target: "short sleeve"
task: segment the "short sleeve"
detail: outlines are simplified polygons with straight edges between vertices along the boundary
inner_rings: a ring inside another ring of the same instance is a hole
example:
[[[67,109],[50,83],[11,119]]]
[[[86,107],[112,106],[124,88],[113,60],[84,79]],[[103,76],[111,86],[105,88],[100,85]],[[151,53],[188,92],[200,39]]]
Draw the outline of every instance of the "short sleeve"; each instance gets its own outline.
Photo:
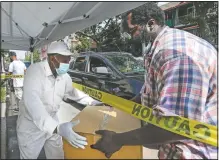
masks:
[[[10,63],[9,68],[9,72],[13,72],[13,63],[14,62]]]

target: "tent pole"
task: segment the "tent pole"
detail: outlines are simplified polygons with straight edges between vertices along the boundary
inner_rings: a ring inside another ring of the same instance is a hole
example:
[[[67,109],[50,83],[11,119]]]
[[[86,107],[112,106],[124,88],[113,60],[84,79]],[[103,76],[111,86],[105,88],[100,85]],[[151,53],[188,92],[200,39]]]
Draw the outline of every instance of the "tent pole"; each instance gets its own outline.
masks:
[[[32,36],[30,39],[30,45],[31,59],[31,64],[33,64],[33,55],[34,47],[33,49],[34,40]]]
[[[61,20],[62,24],[70,22],[72,22],[85,19],[90,17],[88,16],[97,8],[103,3],[101,2],[99,2],[85,14],[83,16],[79,16],[74,18],[67,19],[62,21]],[[55,22],[48,24],[51,26],[52,25],[56,25],[60,22]],[[75,4],[74,8],[76,6]]]
[[[31,64],[33,64],[33,52],[31,52]]]
[[[5,73],[3,62],[4,64],[4,58],[1,54],[1,73],[2,71],[1,76],[1,81],[2,79],[1,83],[1,87],[0,85],[1,89],[1,96],[0,100],[1,106],[1,118],[6,117],[6,96],[7,92],[6,88]]]
[[[103,2],[99,2],[93,7],[85,14],[84,15],[85,18],[89,18],[90,14],[100,6]]]
[[[29,37],[32,37],[20,27],[18,23],[14,21],[13,17],[12,19],[12,16],[11,16],[2,8],[1,9],[12,21],[13,22],[14,22],[14,23],[18,29],[19,29]]]
[[[73,2],[73,4],[70,8],[70,9],[66,11],[63,17],[61,17],[61,18],[53,28],[47,36],[46,39],[47,41],[49,39],[52,33],[54,33],[55,29],[59,26],[57,25],[60,25],[66,16],[71,10],[71,9],[75,7],[78,2]]]

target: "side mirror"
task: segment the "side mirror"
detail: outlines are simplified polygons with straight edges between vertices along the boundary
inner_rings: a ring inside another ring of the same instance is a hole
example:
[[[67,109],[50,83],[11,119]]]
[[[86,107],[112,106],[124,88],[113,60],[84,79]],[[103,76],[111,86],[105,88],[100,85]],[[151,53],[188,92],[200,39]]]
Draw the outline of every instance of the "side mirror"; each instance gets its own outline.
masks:
[[[112,74],[112,73],[108,71],[107,67],[95,67],[94,72],[95,70],[95,73],[104,75],[111,76]]]

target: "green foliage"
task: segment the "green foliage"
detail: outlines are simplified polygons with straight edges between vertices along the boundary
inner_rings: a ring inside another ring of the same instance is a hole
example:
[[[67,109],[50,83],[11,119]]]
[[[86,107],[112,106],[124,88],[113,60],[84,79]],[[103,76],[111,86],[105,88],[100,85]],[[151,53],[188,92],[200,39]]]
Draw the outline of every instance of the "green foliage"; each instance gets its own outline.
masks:
[[[4,54],[9,52],[9,50],[1,49],[0,48],[1,54],[1,55],[5,55]]]
[[[217,21],[218,23],[218,2],[202,1],[199,2],[197,1],[192,3],[195,5],[196,16],[194,17],[190,15],[183,17],[185,18],[181,20],[181,23],[186,24],[195,24],[199,25],[199,30],[200,34],[202,37],[203,38],[212,44],[214,44],[214,40],[217,36],[217,32],[212,32],[211,27],[219,28],[218,27]]]
[[[10,61],[9,50],[7,50],[1,49],[1,56],[5,58],[4,59],[6,63],[10,63]]]
[[[33,62],[35,63],[40,61],[40,54],[38,50],[34,50],[33,55]],[[26,54],[25,61],[31,61],[31,54],[28,54],[27,56]]]
[[[6,101],[6,87],[1,87],[1,103],[5,103]]]
[[[93,40],[97,45],[97,51],[102,52],[108,52],[113,51],[120,52],[129,52],[133,54],[135,56],[139,55],[139,52],[141,55],[142,49],[141,41],[140,39],[130,40],[126,39],[124,40],[121,36],[121,23],[124,23],[126,18],[126,14],[122,14],[112,18],[110,18],[104,21],[83,30],[84,31],[76,32],[76,34],[79,38],[82,37],[86,37]],[[158,7],[157,7],[156,3],[149,3],[152,5],[146,6],[147,7],[156,6],[154,9],[148,9],[151,11],[147,11],[151,14],[157,13],[157,11]],[[142,7],[140,7],[130,11],[142,15],[141,11]],[[79,45],[76,48],[77,51],[86,50],[86,46]],[[137,16],[135,17],[139,18],[142,16]],[[145,5],[144,7],[143,5],[143,9],[145,9]],[[161,14],[160,12],[159,15]]]
[[[91,45],[90,41],[86,36],[82,35],[83,36],[79,36],[78,39],[80,42],[80,44],[75,47],[75,51],[76,50],[79,52],[83,52],[89,50],[89,49]]]
[[[77,46],[76,49],[77,51],[89,49],[91,44],[91,40],[92,40],[96,43],[97,47],[97,51],[118,51],[123,50],[123,43],[121,39],[120,32],[120,26],[121,16],[117,16],[113,18],[111,18],[109,19],[92,26],[80,32],[76,32],[76,34],[79,40],[82,39],[81,44],[82,45]],[[85,39],[85,37],[90,39],[90,41],[86,41],[84,41]],[[87,46],[87,42],[90,44],[88,45]]]

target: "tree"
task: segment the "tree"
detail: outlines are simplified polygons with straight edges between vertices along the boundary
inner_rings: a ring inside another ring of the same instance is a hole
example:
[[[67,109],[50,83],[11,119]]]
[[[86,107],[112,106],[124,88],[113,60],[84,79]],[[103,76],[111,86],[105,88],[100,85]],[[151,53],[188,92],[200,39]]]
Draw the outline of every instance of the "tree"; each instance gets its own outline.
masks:
[[[215,25],[216,29],[218,27],[218,23],[217,25],[218,19],[218,9],[217,11],[218,2],[202,1],[200,2],[196,1],[198,2],[193,2],[193,3],[195,7],[196,16],[194,17],[191,15],[187,16],[183,21],[182,19],[182,23],[186,24],[190,23],[191,24],[197,24],[199,27],[199,31],[202,37],[203,38],[209,42],[209,43],[214,44],[214,39],[216,38],[217,34],[217,32],[215,33],[212,32],[210,26]]]
[[[113,18],[111,18],[109,19],[92,26],[82,31],[78,32],[76,32],[76,34],[79,38],[81,37],[85,38],[86,37],[92,40],[96,43],[97,47],[97,51],[121,51],[120,47],[123,45],[120,34],[120,26],[121,16],[117,16]],[[83,46],[79,46],[78,48],[82,47]]]
[[[77,45],[73,50],[75,49],[76,50],[79,52],[83,52],[89,50],[91,43],[90,45],[90,40],[88,39],[89,38],[83,35],[76,37],[80,42],[81,43]]]
[[[1,49],[1,61],[3,64],[5,70],[7,70],[9,66],[10,62],[9,50],[7,50]],[[2,73],[2,69],[1,67],[0,71],[1,70]],[[2,64],[1,66],[2,67]]]
[[[9,57],[10,59],[9,54],[9,50],[0,49],[2,50],[0,50],[1,52],[1,56],[5,58]]]
[[[40,60],[40,55],[39,51],[35,49],[33,53],[33,60],[34,64],[35,62],[39,62]],[[25,61],[31,61],[31,54],[28,54],[27,56],[26,54]]]
[[[125,13],[106,20],[90,27],[83,30],[79,32],[75,32],[78,37],[88,37],[88,38],[93,40],[97,45],[97,51],[108,52],[112,51],[123,52],[129,52],[133,54],[135,56],[140,56],[142,52],[142,48],[141,39],[126,39],[124,40],[121,35],[121,24],[123,23],[126,16],[126,13]],[[136,12],[137,14],[141,14],[142,10],[143,9],[138,7],[130,12]],[[82,48],[81,47],[83,46],[79,46],[78,45],[77,50],[81,50]],[[153,2],[153,6],[157,4]],[[146,6],[150,8],[151,5]]]

